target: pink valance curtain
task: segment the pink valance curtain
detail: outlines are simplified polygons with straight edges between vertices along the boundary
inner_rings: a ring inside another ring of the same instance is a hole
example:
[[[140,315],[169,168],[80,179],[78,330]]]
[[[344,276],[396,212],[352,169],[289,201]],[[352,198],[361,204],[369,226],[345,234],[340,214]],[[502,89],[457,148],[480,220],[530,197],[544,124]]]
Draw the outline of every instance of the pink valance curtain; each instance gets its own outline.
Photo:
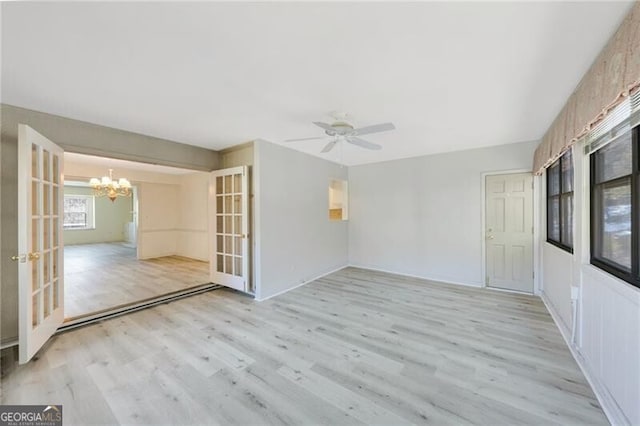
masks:
[[[534,173],[539,175],[577,141],[586,134],[616,106],[629,95],[640,88],[640,2],[636,2],[620,26],[581,81],[543,137],[542,141],[535,151],[533,169]]]

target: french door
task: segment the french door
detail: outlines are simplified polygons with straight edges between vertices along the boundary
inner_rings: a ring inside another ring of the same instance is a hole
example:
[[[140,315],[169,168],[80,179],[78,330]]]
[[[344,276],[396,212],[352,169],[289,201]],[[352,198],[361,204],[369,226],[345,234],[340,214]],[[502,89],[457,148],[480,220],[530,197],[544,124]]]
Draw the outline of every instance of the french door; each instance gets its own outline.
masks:
[[[49,338],[53,335],[64,319],[63,306],[64,299],[63,246],[62,235],[63,223],[63,150],[30,127],[20,124],[18,146],[18,189],[18,242],[19,254],[13,257],[19,264],[19,363],[27,363]]]
[[[210,268],[211,282],[219,284],[245,292],[249,292],[249,256],[248,233],[249,226],[248,213],[248,166],[212,171],[211,176],[209,196],[210,214],[211,218],[210,223]]]

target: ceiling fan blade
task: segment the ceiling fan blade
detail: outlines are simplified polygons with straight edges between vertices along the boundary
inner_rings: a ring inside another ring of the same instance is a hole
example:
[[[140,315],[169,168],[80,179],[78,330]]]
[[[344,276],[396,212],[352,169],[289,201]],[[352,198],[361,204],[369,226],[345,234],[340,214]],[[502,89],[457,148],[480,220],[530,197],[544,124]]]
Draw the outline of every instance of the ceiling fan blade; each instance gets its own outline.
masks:
[[[326,153],[332,150],[336,144],[337,144],[338,140],[335,140],[330,142],[322,149],[321,153]]]
[[[321,136],[317,137],[311,137],[305,138],[289,139],[283,141],[285,142],[294,142],[299,141],[314,140],[323,139],[327,137],[325,136]]]
[[[387,122],[389,123],[384,123],[375,125],[367,126],[357,129],[353,129],[353,133],[357,135],[362,135],[380,132],[387,131],[396,129],[393,123]]]
[[[367,141],[356,137],[350,137],[346,139],[349,143],[365,148],[373,150],[379,150],[383,147],[379,145],[374,143],[372,143]]]
[[[334,128],[329,124],[321,122],[311,122],[317,126],[322,128],[326,130],[331,130]]]

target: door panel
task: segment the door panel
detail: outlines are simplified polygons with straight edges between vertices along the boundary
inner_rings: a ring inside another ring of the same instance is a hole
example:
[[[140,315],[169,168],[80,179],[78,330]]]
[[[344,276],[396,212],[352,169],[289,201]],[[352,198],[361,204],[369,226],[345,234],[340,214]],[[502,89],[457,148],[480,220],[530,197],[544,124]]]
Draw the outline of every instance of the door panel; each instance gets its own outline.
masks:
[[[63,306],[64,296],[63,269],[62,214],[61,210],[63,193],[63,150],[28,126],[20,124],[19,129],[18,183],[19,189],[18,210],[19,254],[13,257],[19,262],[19,363],[26,363],[55,332],[64,319]]]
[[[486,206],[485,240],[487,257],[486,262],[486,285],[493,287],[533,293],[533,224],[532,175],[528,173],[517,174],[487,176],[485,184]]]
[[[245,292],[249,291],[248,216],[248,166],[232,168],[211,172],[210,195],[210,213],[211,243],[210,258],[211,278],[212,282],[230,287]]]

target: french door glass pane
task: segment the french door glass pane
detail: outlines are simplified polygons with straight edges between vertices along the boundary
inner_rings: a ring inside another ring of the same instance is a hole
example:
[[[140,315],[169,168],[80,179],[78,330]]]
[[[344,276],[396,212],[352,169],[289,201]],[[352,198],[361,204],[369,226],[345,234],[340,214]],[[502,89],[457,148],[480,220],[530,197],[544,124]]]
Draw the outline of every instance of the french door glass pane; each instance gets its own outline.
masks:
[[[230,236],[225,236],[225,242],[224,253],[227,254],[231,254],[233,253],[232,242],[232,237]]]
[[[40,206],[39,201],[40,187],[40,183],[37,181],[33,181],[32,184],[32,215],[36,216],[40,215]]]
[[[631,181],[629,177],[621,183],[609,184],[604,184],[601,189],[597,194],[600,198],[597,205],[602,207],[600,212],[598,212],[601,225],[599,230],[600,234],[598,239],[600,243],[596,250],[597,256],[613,262],[621,266],[627,270],[631,270]]]
[[[56,309],[59,307],[60,300],[59,281],[60,280],[56,280],[53,284],[53,308]]]
[[[39,164],[39,160],[38,149],[37,145],[32,145],[32,152],[31,156],[32,162],[32,177],[36,179],[40,177]]]
[[[59,257],[59,252],[56,248],[52,253],[53,253],[52,258],[52,276],[54,280],[58,278],[59,269],[58,265]]]
[[[225,182],[224,193],[227,194],[231,193],[233,192],[232,183],[232,176],[225,176],[224,178]]]
[[[242,258],[240,257],[235,257],[235,266],[234,275],[238,276],[242,276]]]
[[[242,179],[241,181],[242,176],[241,174],[238,174],[234,175],[234,192],[237,193],[241,193],[242,191]]]
[[[59,156],[57,155],[53,155],[53,182],[57,184],[59,183]]]
[[[235,237],[234,240],[235,249],[234,254],[240,256],[242,255],[242,239],[239,237]]]
[[[43,230],[42,228],[43,236],[43,250],[49,249],[50,245],[50,220],[51,219],[47,218],[43,220]]]
[[[57,186],[53,186],[52,205],[51,215],[58,215],[59,213],[59,207],[58,203],[59,195],[59,187]]]
[[[43,191],[43,215],[47,215],[51,214],[50,207],[51,209],[50,198],[50,185],[48,184],[44,184],[42,185]]]
[[[40,262],[39,260],[35,260],[31,262],[32,276],[32,291],[36,291],[40,286]]]
[[[242,216],[238,215],[234,216],[234,234],[239,235],[243,234],[242,233]]]
[[[53,237],[52,238],[52,245],[56,247],[59,246],[59,219],[57,218],[53,218],[55,219],[52,219],[53,224],[52,233]]]
[[[226,215],[224,219],[225,220],[224,233],[227,234],[231,234],[233,233],[232,224],[232,216],[230,215]]]
[[[47,251],[40,256],[43,260],[43,281],[44,285],[45,285],[50,282],[50,253]]]
[[[47,150],[43,150],[42,156],[43,162],[43,171],[42,180],[45,181],[49,181],[50,179],[50,154]]]
[[[40,250],[39,243],[39,227],[40,219],[36,218],[37,219],[32,219],[32,239],[31,252],[36,252]]]

